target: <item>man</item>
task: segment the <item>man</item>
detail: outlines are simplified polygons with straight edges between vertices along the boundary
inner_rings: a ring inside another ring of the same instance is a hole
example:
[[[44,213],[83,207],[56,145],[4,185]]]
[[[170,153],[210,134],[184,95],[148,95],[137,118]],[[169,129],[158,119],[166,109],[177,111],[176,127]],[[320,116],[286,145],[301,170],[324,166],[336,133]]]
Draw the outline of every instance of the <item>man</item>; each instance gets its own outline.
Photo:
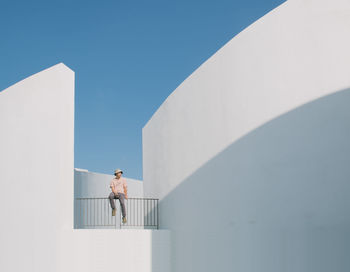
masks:
[[[116,209],[114,201],[114,199],[119,199],[120,204],[122,209],[122,222],[125,223],[127,222],[126,217],[125,204],[123,200],[128,199],[127,190],[127,185],[126,180],[122,177],[123,171],[119,169],[116,169],[114,173],[115,176],[110,183],[110,187],[112,191],[109,196],[110,203],[112,210],[112,216],[116,216]]]

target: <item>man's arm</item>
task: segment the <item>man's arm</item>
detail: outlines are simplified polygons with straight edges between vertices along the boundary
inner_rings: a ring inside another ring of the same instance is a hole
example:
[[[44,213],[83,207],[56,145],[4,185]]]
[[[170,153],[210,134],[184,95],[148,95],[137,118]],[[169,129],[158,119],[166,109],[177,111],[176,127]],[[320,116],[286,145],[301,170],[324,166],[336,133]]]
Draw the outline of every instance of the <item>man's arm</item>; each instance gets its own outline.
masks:
[[[124,194],[126,199],[128,199],[127,190],[127,185],[125,180],[124,184],[123,188],[124,186]]]

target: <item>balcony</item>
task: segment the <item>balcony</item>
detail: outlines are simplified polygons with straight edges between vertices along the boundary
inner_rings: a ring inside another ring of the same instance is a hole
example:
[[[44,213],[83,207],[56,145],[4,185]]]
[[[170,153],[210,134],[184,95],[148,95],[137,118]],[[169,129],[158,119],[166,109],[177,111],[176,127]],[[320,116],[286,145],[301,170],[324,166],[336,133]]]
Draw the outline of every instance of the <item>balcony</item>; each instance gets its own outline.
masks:
[[[150,198],[130,198],[125,201],[127,223],[123,224],[121,218],[121,208],[119,202],[119,200],[115,199],[115,206],[117,210],[116,216],[112,216],[112,211],[108,198],[98,197],[81,197],[75,198],[74,205],[74,228],[77,229],[159,229],[158,199]]]

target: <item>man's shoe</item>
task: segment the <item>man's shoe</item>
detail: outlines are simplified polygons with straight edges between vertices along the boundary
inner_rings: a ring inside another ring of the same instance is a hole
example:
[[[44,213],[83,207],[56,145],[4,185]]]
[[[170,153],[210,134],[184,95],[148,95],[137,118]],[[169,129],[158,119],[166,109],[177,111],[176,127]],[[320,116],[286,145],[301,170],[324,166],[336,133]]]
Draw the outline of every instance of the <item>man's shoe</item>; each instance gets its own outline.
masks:
[[[125,224],[127,222],[126,217],[123,217],[122,220],[123,223]]]
[[[116,214],[116,209],[112,209],[112,216],[115,216]]]

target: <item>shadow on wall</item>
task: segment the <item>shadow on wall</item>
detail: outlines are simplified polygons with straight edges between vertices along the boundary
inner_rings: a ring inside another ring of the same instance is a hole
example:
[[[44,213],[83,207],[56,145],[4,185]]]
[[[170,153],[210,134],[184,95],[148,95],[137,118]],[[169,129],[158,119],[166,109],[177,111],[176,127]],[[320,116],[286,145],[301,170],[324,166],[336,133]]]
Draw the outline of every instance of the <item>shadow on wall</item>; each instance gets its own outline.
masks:
[[[160,228],[172,230],[172,272],[220,271],[255,272],[325,272],[350,271],[350,215],[350,89],[346,89],[302,106],[275,119],[253,131],[228,147],[192,174],[160,202]]]

